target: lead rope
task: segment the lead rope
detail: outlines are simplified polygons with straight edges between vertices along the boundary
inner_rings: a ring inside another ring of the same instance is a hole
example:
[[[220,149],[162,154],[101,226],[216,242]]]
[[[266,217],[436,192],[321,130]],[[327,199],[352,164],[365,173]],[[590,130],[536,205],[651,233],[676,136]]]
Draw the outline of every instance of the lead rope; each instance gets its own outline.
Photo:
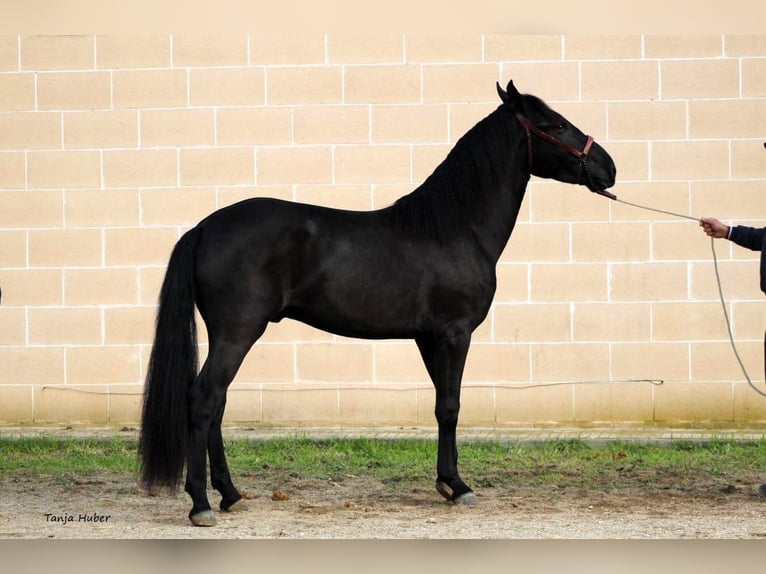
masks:
[[[735,356],[747,381],[749,386],[759,395],[766,397],[766,393],[755,386],[748,373],[742,360],[735,343],[730,320],[723,292],[717,256],[715,248],[715,238],[711,237],[711,249],[719,296],[727,328],[728,337]],[[606,196],[616,201],[637,208],[664,214],[693,221],[701,221],[697,218],[691,216],[646,206],[622,200],[615,196]],[[586,165],[586,173],[589,175]]]

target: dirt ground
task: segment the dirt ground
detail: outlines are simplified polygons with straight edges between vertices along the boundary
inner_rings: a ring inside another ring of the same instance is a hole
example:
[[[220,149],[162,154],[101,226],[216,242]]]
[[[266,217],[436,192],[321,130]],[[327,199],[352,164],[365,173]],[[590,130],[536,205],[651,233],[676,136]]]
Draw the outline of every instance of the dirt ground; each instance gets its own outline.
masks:
[[[477,504],[470,507],[447,502],[429,485],[402,485],[392,488],[369,479],[350,477],[339,482],[274,477],[256,482],[256,477],[238,481],[247,498],[247,509],[236,513],[218,513],[218,526],[210,528],[192,527],[186,517],[191,504],[185,492],[150,496],[118,475],[102,475],[64,486],[53,477],[8,478],[0,480],[3,495],[0,504],[0,538],[48,538],[167,539],[171,538],[346,539],[442,539],[451,538],[514,539],[614,539],[669,538],[766,539],[766,497],[757,495],[757,484],[700,484],[692,488],[676,488],[671,479],[659,476],[655,486],[612,490],[606,485],[593,484],[587,488],[528,487],[509,489],[477,489]],[[218,493],[210,492],[211,504],[218,505]]]

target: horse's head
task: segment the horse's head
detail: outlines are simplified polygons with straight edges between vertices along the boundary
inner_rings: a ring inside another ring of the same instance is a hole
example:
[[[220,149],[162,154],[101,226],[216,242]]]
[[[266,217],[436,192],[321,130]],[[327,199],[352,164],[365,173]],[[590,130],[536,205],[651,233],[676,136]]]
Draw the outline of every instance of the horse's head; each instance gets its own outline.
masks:
[[[604,191],[615,184],[616,168],[611,157],[601,146],[561,115],[535,96],[520,94],[510,80],[505,91],[498,83],[497,91],[505,105],[509,106],[526,134],[526,149],[530,172],[539,177],[555,179],[563,182],[584,185],[592,191],[612,196]]]

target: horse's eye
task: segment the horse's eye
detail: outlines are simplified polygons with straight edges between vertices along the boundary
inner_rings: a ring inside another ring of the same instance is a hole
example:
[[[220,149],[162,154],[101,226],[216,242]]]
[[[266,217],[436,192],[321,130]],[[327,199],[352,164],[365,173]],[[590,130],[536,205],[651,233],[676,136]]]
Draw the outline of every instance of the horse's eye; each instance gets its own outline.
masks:
[[[565,123],[561,123],[556,126],[556,130],[560,131],[564,131],[566,129],[566,125]]]

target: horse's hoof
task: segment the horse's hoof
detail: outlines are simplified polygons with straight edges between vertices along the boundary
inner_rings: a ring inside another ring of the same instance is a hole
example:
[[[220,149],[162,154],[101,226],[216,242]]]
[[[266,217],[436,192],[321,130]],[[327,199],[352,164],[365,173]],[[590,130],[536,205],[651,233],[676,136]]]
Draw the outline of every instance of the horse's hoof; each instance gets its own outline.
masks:
[[[758,493],[762,496],[766,496],[766,484],[761,484],[758,489]]]
[[[210,510],[205,510],[189,517],[193,525],[203,527],[209,527],[216,526],[217,522],[214,513]]]
[[[473,492],[467,492],[461,495],[454,499],[455,504],[464,504],[462,505],[472,506],[476,504],[476,498]]]
[[[454,492],[449,485],[441,481],[436,481],[435,486],[437,490],[444,498],[457,504],[462,504],[471,506],[476,504],[476,497],[472,491],[465,492],[464,494],[458,496],[454,496]]]
[[[226,508],[221,507],[225,512],[229,512],[231,513],[235,512],[239,512],[247,510],[247,505],[244,500],[245,499],[240,498],[228,507]]]

